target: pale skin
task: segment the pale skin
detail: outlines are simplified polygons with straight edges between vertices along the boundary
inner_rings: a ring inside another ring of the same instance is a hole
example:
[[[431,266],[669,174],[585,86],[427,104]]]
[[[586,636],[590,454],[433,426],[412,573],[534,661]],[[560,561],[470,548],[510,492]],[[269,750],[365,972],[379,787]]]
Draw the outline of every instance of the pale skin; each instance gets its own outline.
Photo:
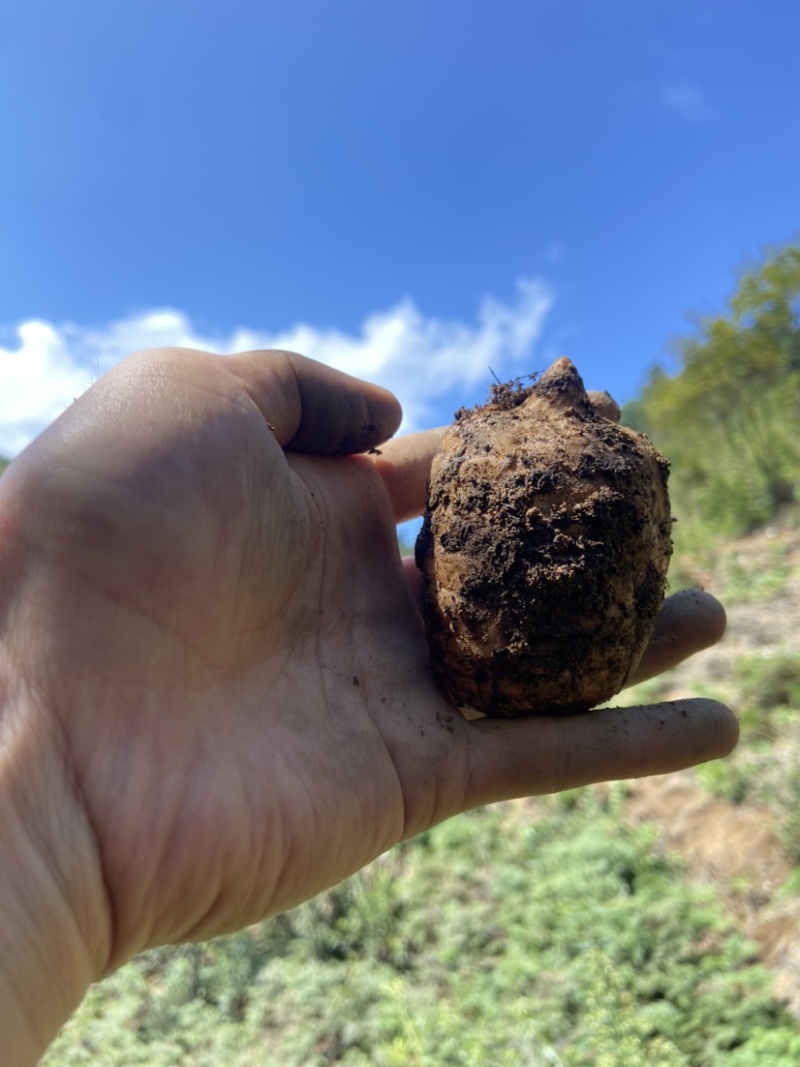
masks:
[[[735,745],[738,727],[730,711],[712,701],[696,700],[568,717],[546,716],[509,722],[466,721],[442,694],[431,670],[416,596],[414,567],[398,558],[394,525],[421,512],[438,430],[382,443],[397,430],[401,410],[389,393],[291,354],[260,352],[231,357],[167,349],[137,354],[101,379],[13,463],[0,482],[0,1028],[8,1067],[34,1064],[92,983],[147,947],[220,935],[292,907],[349,875],[401,840],[478,805],[605,780],[662,773],[723,755]],[[713,598],[700,594],[670,599],[635,680],[656,674],[720,638],[725,616]],[[379,445],[381,454],[337,455]]]

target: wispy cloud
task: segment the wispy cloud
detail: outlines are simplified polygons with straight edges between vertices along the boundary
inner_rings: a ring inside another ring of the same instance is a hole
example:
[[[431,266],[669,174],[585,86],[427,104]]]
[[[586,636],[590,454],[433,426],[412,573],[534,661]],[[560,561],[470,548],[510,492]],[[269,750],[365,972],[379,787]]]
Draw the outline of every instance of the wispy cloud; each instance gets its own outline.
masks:
[[[149,310],[100,328],[28,320],[16,328],[17,347],[0,348],[0,453],[15,455],[95,380],[128,354],[142,348],[169,346],[191,347],[225,354],[257,348],[281,348],[297,351],[356,376],[377,382],[393,391],[404,405],[404,431],[431,425],[438,409],[450,402],[455,407],[490,380],[489,368],[499,375],[508,377],[535,369],[532,352],[555,297],[551,289],[540,279],[521,279],[516,286],[515,300],[505,303],[490,297],[482,300],[474,324],[425,316],[410,299],[367,317],[356,334],[301,323],[277,333],[242,327],[223,337],[201,333],[184,313],[175,309]]]
[[[695,122],[707,120],[714,117],[714,113],[701,89],[691,82],[679,80],[662,83],[658,90],[658,98],[661,105],[684,119]]]

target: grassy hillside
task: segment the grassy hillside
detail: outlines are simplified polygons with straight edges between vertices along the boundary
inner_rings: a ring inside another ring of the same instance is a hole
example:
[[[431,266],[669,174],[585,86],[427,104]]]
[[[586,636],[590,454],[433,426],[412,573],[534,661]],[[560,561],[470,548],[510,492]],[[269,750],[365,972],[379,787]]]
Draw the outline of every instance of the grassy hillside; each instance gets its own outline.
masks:
[[[800,1063],[800,1031],[770,993],[769,974],[753,962],[753,951],[709,891],[683,882],[681,862],[658,848],[653,827],[628,827],[620,818],[624,787],[607,790],[584,790],[548,800],[495,806],[452,821],[391,853],[348,882],[286,916],[209,944],[147,953],[95,988],[43,1062],[48,1067],[131,1064],[315,1067],[333,1063],[357,1065],[562,1065],[566,1067],[779,1066]]]

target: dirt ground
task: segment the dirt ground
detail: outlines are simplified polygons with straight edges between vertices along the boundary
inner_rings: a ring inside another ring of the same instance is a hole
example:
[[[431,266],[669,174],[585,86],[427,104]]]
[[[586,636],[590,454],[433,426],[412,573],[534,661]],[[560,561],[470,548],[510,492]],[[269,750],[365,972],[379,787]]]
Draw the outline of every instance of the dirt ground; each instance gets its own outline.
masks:
[[[775,830],[776,814],[767,805],[751,803],[730,804],[701,789],[693,771],[629,782],[630,795],[623,812],[633,822],[649,821],[659,826],[663,846],[684,856],[690,879],[712,886],[754,945],[759,959],[775,974],[775,992],[800,1019],[800,889],[788,893],[784,885],[795,868],[782,849]],[[724,641],[677,668],[665,679],[669,687],[662,699],[691,695],[702,687],[730,684],[736,658],[757,652],[800,651],[800,527],[790,518],[730,546],[720,555],[713,573],[698,576],[702,585],[724,601],[728,615],[728,627]],[[725,584],[736,587],[740,600],[722,596]],[[781,758],[781,740],[775,743],[775,759]],[[735,693],[730,703],[737,711]],[[797,745],[796,738],[783,745]]]

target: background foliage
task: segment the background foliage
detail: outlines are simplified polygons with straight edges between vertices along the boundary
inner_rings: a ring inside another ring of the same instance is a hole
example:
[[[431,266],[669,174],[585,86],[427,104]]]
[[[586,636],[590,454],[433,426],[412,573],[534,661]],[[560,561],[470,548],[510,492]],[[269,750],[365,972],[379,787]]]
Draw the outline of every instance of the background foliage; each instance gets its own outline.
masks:
[[[696,547],[722,536],[738,536],[773,518],[780,509],[796,500],[800,453],[800,259],[800,245],[786,245],[743,273],[726,314],[699,320],[695,334],[678,340],[670,367],[656,366],[640,396],[624,408],[623,421],[649,434],[672,462],[671,492],[678,520],[675,532],[678,548]]]
[[[445,824],[389,854],[366,871],[293,912],[235,936],[202,945],[147,953],[96,988],[45,1059],[46,1067],[110,1064],[212,1064],[320,1067],[325,1064],[400,1065],[558,1064],[567,1067],[675,1067],[687,1065],[788,1065],[800,1042],[794,1023],[770,996],[768,974],[752,963],[752,951],[706,889],[685,884],[678,859],[659,852],[652,829],[625,827],[617,816],[621,789],[576,791],[551,800],[495,806]]]

